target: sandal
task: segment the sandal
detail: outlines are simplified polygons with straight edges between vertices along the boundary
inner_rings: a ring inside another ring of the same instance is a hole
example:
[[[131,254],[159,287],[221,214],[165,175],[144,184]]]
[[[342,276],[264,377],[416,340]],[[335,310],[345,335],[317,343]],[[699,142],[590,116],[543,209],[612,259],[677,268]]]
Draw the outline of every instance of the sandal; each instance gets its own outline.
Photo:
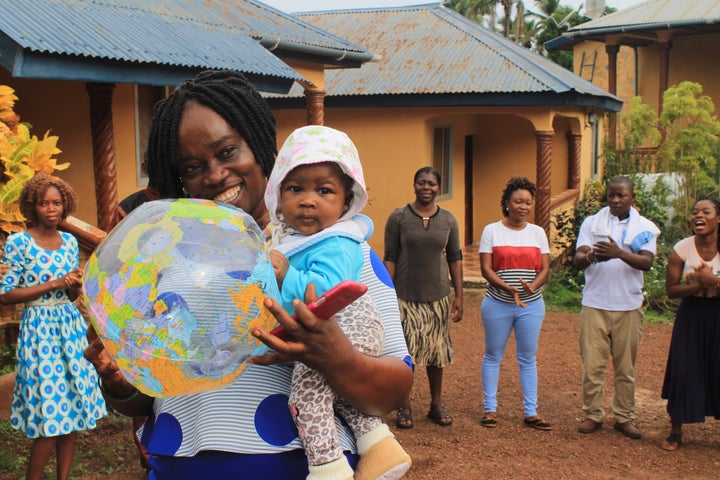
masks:
[[[674,451],[679,449],[682,444],[682,436],[678,434],[671,433],[661,444],[661,448],[666,451]]]
[[[524,424],[529,427],[532,428],[543,431],[549,431],[553,429],[552,425],[544,420],[540,417],[536,415],[532,417],[526,417],[524,420]]]
[[[428,418],[438,425],[443,426],[448,426],[452,424],[452,418],[446,408],[444,404],[439,404],[437,405],[431,405],[428,415],[427,414]]]
[[[397,412],[396,425],[398,428],[405,429],[410,429],[414,427],[414,424],[412,415],[412,411],[411,407],[401,407]]]
[[[481,425],[487,428],[495,428],[497,425],[497,416],[496,412],[486,412],[482,418],[480,422]]]

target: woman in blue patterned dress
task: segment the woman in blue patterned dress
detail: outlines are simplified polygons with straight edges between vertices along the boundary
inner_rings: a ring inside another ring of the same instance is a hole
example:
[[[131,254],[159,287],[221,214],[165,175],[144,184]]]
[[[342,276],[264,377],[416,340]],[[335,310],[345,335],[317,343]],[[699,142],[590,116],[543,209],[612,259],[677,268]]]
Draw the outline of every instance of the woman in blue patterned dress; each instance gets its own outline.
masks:
[[[0,305],[25,303],[22,313],[16,360],[16,376],[11,415],[11,425],[33,439],[26,479],[40,479],[45,465],[54,449],[57,457],[57,479],[68,479],[76,440],[76,432],[95,428],[96,420],[108,414],[99,388],[95,369],[82,355],[87,343],[86,335],[87,324],[77,308],[72,302],[79,295],[82,284],[77,240],[70,234],[57,231],[58,224],[75,210],[77,195],[65,181],[39,173],[26,184],[20,195],[20,208],[28,223],[28,230],[10,235],[6,240],[2,262],[10,267],[2,279]]]

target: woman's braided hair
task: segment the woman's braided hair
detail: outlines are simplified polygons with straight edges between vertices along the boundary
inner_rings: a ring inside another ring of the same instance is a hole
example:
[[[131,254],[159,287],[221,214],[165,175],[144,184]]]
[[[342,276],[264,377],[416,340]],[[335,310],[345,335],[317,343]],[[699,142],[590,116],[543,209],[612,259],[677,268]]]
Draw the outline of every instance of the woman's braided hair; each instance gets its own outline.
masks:
[[[202,72],[192,79],[187,81],[156,107],[149,136],[147,152],[147,166],[150,182],[159,193],[165,197],[176,198],[184,196],[177,166],[178,129],[184,105],[188,100],[193,100],[213,110],[246,140],[265,176],[269,176],[274,164],[277,152],[275,120],[267,104],[256,89],[240,72],[229,70],[213,70]]]

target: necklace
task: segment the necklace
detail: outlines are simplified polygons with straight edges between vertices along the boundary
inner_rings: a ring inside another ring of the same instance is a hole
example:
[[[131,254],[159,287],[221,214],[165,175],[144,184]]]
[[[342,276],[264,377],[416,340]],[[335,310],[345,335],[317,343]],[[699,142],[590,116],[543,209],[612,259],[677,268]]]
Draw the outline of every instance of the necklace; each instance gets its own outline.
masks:
[[[419,210],[416,205],[412,205],[411,208],[421,219],[423,228],[424,230],[428,230],[429,228],[429,223],[433,215],[435,215],[439,209],[440,208],[435,205],[433,205],[433,210],[434,210],[431,216],[425,216],[419,212]]]

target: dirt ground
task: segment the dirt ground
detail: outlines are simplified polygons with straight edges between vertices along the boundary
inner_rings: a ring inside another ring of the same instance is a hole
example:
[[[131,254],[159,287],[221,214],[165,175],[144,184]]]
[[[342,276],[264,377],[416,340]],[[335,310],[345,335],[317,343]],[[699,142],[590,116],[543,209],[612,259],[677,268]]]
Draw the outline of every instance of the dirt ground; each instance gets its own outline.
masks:
[[[640,479],[718,479],[720,467],[720,425],[710,418],[705,424],[685,426],[682,449],[672,453],[661,450],[659,445],[669,432],[669,420],[660,393],[672,326],[657,324],[644,326],[636,368],[636,422],[643,432],[642,440],[631,440],[613,430],[612,413],[608,416],[602,429],[590,435],[577,433],[577,425],[582,418],[581,378],[582,368],[578,345],[579,325],[578,314],[548,313],[542,327],[538,357],[539,381],[539,413],[556,427],[550,432],[537,431],[523,426],[523,413],[513,337],[508,345],[501,369],[498,397],[498,428],[486,429],[478,423],[483,413],[480,368],[483,351],[483,334],[479,311],[480,295],[466,293],[464,300],[464,320],[454,327],[455,363],[445,371],[444,400],[455,420],[451,427],[439,427],[425,417],[430,402],[425,371],[416,371],[413,392],[415,427],[409,431],[392,428],[413,459],[414,465],[406,477],[410,480],[423,479],[576,479],[580,478],[601,479],[629,478]],[[609,411],[612,400],[612,381],[606,383],[605,408]],[[393,415],[385,419],[392,423]]]
[[[416,428],[400,431],[394,427],[394,415],[387,415],[386,420],[413,459],[414,465],[405,478],[409,480],[428,479],[472,480],[477,479],[609,479],[622,478],[645,479],[716,479],[720,470],[720,425],[711,419],[705,424],[685,426],[683,448],[672,453],[662,451],[658,446],[668,432],[669,425],[664,402],[659,397],[671,330],[671,325],[645,325],[636,369],[637,422],[643,433],[642,440],[629,440],[612,429],[613,419],[607,418],[603,429],[591,435],[582,435],[575,430],[582,416],[580,386],[582,368],[578,351],[578,314],[548,313],[542,330],[538,355],[540,414],[556,427],[552,432],[541,432],[524,427],[514,343],[512,338],[502,365],[498,398],[499,426],[494,429],[485,429],[478,423],[483,413],[480,368],[483,350],[483,333],[479,313],[480,294],[466,292],[464,321],[452,327],[457,361],[445,371],[445,402],[454,418],[454,425],[440,428],[425,417],[429,403],[427,382],[424,371],[417,371],[413,394]],[[72,479],[93,479],[128,480],[141,478],[124,419],[107,421],[108,425],[81,438],[76,459],[81,455],[86,463]],[[28,442],[19,436],[14,446],[18,456],[27,454]],[[605,403],[609,410],[613,385],[607,383]],[[0,480],[20,478],[17,473],[0,473]],[[11,442],[2,442],[3,449],[10,448]],[[12,433],[2,430],[0,439]]]

